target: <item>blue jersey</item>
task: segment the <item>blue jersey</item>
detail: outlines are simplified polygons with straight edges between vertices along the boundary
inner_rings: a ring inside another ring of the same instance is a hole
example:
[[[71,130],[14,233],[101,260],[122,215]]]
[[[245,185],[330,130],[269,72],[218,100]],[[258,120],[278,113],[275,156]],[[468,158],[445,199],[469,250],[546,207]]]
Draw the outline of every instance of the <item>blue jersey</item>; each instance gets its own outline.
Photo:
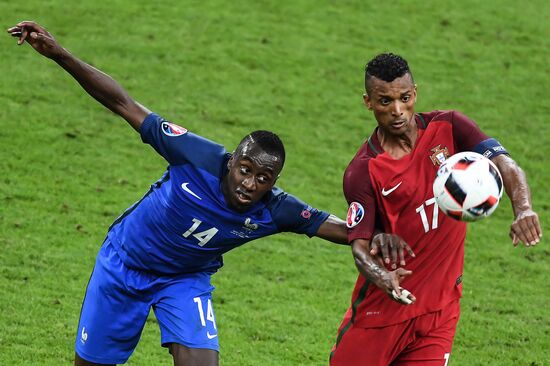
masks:
[[[228,207],[221,189],[222,179],[227,172],[227,163],[231,155],[221,146],[167,121],[152,112],[143,122],[140,132],[143,141],[149,144],[168,161],[169,165],[163,177],[153,184],[145,196],[125,211],[110,227],[108,237],[115,247],[122,261],[129,267],[164,274],[177,274],[204,271],[213,272],[223,265],[222,254],[251,240],[285,231],[306,234],[311,237],[316,234],[319,227],[328,217],[328,213],[316,209],[278,188],[273,188],[264,198],[242,213]]]

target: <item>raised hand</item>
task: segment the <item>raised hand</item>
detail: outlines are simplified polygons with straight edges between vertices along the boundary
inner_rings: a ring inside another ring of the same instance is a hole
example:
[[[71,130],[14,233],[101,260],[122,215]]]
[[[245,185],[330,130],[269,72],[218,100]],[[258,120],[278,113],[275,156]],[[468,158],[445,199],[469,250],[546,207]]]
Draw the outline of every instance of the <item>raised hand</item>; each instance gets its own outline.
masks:
[[[38,52],[44,56],[50,58],[54,58],[59,55],[60,55],[63,49],[55,40],[53,36],[44,28],[32,21],[22,21],[15,26],[8,29],[7,32],[11,34],[11,36],[19,38],[17,44],[22,45],[25,41],[29,44]]]
[[[399,266],[406,266],[405,255],[406,251],[410,256],[414,258],[415,254],[408,244],[403,239],[397,235],[393,234],[379,233],[374,236],[370,244],[370,255],[378,258],[380,265],[389,265],[391,262],[391,268],[396,270],[398,263],[399,258]]]

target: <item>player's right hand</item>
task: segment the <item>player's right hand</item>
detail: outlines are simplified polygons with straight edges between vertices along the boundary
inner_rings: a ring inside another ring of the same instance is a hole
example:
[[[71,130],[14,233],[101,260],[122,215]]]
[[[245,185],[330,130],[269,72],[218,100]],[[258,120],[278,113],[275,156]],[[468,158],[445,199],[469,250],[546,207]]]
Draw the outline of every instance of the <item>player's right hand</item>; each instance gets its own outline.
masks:
[[[379,259],[379,263],[382,265],[391,265],[391,269],[396,269],[398,265],[402,266],[406,266],[405,255],[406,251],[410,256],[414,258],[415,254],[409,245],[400,237],[394,234],[378,233],[372,239],[370,243],[370,255]],[[399,264],[397,261],[399,257]]]
[[[54,58],[59,55],[60,55],[63,49],[55,40],[53,36],[44,28],[32,21],[23,21],[10,28],[7,31],[11,36],[19,38],[17,43],[20,45],[26,41],[28,43],[38,52],[44,56],[50,58]]]

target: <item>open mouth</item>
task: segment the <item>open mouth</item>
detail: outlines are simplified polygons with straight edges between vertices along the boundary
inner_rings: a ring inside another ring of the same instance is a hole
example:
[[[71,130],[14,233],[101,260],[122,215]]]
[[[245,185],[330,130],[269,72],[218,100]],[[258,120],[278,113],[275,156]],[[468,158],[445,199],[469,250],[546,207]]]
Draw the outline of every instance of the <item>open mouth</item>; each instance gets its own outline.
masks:
[[[400,120],[393,122],[391,125],[392,128],[397,129],[398,129],[404,126],[406,122],[405,120]]]
[[[235,197],[236,197],[238,202],[244,205],[250,204],[252,200],[250,196],[247,194],[238,189],[235,192]]]

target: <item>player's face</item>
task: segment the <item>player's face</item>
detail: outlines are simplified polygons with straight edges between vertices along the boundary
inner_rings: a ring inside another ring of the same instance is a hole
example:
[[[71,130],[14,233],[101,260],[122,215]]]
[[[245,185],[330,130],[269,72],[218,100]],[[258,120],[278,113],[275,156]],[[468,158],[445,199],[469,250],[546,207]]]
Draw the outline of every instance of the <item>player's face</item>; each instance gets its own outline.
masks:
[[[224,179],[222,188],[226,201],[230,207],[238,211],[245,211],[251,206],[260,200],[268,192],[272,189],[282,168],[282,162],[280,157],[269,154],[264,151],[256,144],[249,142],[240,146],[230,159],[228,163],[229,172]]]
[[[369,87],[368,94],[364,94],[364,101],[368,108],[373,111],[375,117],[382,131],[391,135],[401,135],[409,131],[415,122],[414,117],[414,107],[416,100],[416,87],[413,82],[409,73],[390,82],[384,81],[375,77],[371,78],[368,85]]]

